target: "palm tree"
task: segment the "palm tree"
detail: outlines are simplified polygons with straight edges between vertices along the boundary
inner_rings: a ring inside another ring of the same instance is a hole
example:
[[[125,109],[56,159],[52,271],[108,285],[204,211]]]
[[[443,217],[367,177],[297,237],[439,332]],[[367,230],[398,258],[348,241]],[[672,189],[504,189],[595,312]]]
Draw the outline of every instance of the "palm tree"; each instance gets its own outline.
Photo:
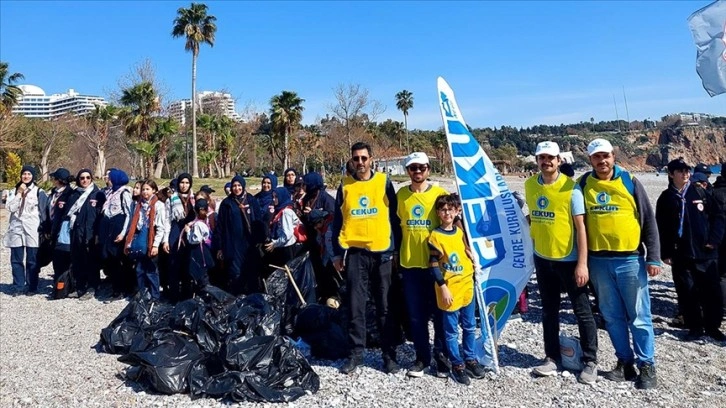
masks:
[[[395,95],[397,109],[403,112],[404,118],[404,125],[406,133],[407,148],[410,153],[410,147],[408,131],[407,124],[407,118],[409,110],[413,109],[414,103],[413,94],[406,90],[402,90]]]
[[[217,28],[215,22],[217,17],[207,14],[207,5],[203,4],[191,3],[190,8],[178,8],[172,33],[173,38],[186,37],[185,50],[192,52],[193,57],[192,60],[192,177],[199,177],[198,164],[198,159],[196,131],[196,110],[197,106],[196,87],[196,65],[201,43],[206,43],[213,47]]]
[[[101,106],[96,104],[94,111],[86,117],[86,121],[92,131],[83,135],[90,147],[95,150],[96,155],[95,174],[103,174],[106,166],[106,159],[105,154],[109,139],[109,135],[112,124],[118,117],[119,109],[112,105]]]
[[[14,84],[25,77],[20,73],[15,73],[8,75],[9,64],[5,62],[0,62],[0,115],[11,112],[13,106],[17,104],[19,98],[22,94],[22,90]]]
[[[154,118],[159,110],[159,98],[151,82],[145,81],[123,90],[122,91],[120,102],[125,108],[120,115],[123,119],[125,132],[128,136],[138,142],[151,142],[149,143],[140,145],[143,149],[137,149],[144,157],[148,158],[151,153],[151,147],[156,147],[156,145],[151,139],[151,132]],[[152,163],[147,163],[145,177],[152,177]]]
[[[166,162],[172,139],[175,135],[179,134],[180,125],[176,119],[168,117],[157,117],[151,135],[153,141],[158,144],[156,151],[156,167],[154,171],[154,178],[161,178],[164,163]]]
[[[271,98],[271,119],[273,132],[283,136],[284,141],[283,146],[283,153],[284,157],[283,168],[288,168],[289,162],[289,137],[300,124],[304,108],[301,104],[306,101],[299,97],[296,92],[288,91],[282,91],[281,95],[276,95]]]

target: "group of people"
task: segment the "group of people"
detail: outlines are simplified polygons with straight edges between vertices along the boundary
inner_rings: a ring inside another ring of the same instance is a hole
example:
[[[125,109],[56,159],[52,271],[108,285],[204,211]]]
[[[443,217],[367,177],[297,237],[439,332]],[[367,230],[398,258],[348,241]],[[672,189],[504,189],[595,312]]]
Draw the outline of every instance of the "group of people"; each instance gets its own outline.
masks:
[[[710,187],[708,167],[700,164],[692,176],[690,167],[681,157],[668,163],[669,186],[659,197],[654,211],[641,182],[615,163],[616,157],[611,143],[604,139],[594,139],[587,148],[592,169],[575,180],[561,170],[562,160],[558,144],[548,141],[537,144],[536,156],[539,173],[526,180],[525,191],[534,246],[536,277],[542,301],[543,329],[545,356],[543,363],[532,370],[535,376],[555,375],[560,364],[559,317],[561,290],[567,292],[578,325],[583,369],[578,378],[581,383],[593,384],[597,378],[597,328],[589,300],[588,280],[591,284],[618,362],[613,370],[603,373],[606,379],[614,381],[634,381],[638,389],[656,388],[655,345],[647,277],[660,274],[663,262],[672,266],[680,313],[688,330],[686,340],[700,339],[704,334],[719,342],[726,341],[726,337],[719,329],[722,321],[724,293],[718,279],[726,280],[726,276],[719,276],[719,252],[724,266],[722,241],[726,219],[726,181],[721,175],[716,181],[717,187]]]
[[[131,190],[125,172],[112,168],[106,175],[106,189],[95,187],[90,170],[82,169],[73,179],[64,168],[50,174],[55,186],[48,197],[34,182],[35,170],[26,166],[7,206],[11,216],[5,244],[11,248],[13,283],[33,294],[37,289],[39,268],[35,258],[42,239],[53,242],[53,266],[56,276],[69,268],[75,280],[76,296],[89,298],[98,284],[100,267],[112,279],[114,295],[125,296],[136,290],[147,290],[155,300],[163,296],[174,302],[186,298],[210,283],[237,295],[263,291],[270,265],[282,265],[307,250],[315,270],[319,301],[335,308],[343,301],[347,305],[349,356],[339,370],[345,374],[353,373],[362,362],[366,341],[366,306],[370,296],[374,301],[385,373],[400,371],[395,351],[404,325],[417,355],[406,375],[420,378],[428,367],[435,376],[450,376],[463,385],[486,374],[476,358],[475,343],[474,263],[461,222],[461,203],[458,196],[429,181],[430,163],[426,153],[412,152],[404,163],[411,182],[396,191],[388,174],[373,170],[373,151],[366,142],[353,144],[346,172],[334,198],[326,192],[322,176],[314,172],[299,176],[294,169],[286,169],[281,188],[274,173],[264,175],[258,195],[247,194],[245,179],[235,175],[219,205],[210,195],[215,191],[205,185],[193,194],[191,175],[183,173],[160,191],[153,180],[139,181]],[[668,163],[670,181],[654,212],[641,181],[616,164],[615,151],[606,139],[594,139],[587,148],[592,169],[577,179],[562,172],[559,145],[549,141],[537,144],[536,156],[539,172],[525,181],[525,199],[529,209],[537,281],[542,301],[545,360],[533,369],[534,376],[553,376],[560,367],[559,318],[561,291],[568,293],[579,328],[583,367],[578,380],[589,385],[597,381],[597,329],[589,297],[591,284],[618,362],[604,377],[613,381],[634,381],[638,389],[657,387],[648,277],[660,274],[663,262],[672,265],[679,307],[691,340],[704,334],[722,342],[726,338],[719,330],[723,313],[723,276],[719,276],[719,250],[723,266],[726,182],[721,175],[713,186],[690,174],[690,166],[680,159]],[[434,338],[430,340],[429,323],[433,319]],[[337,289],[345,284],[344,297]]]

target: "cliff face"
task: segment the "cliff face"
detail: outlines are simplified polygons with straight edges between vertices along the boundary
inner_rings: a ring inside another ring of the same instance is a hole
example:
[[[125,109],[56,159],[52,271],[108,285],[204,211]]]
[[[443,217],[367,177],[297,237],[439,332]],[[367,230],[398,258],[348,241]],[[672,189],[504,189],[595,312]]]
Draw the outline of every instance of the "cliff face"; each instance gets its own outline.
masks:
[[[700,162],[708,164],[715,164],[726,162],[726,128],[696,127],[681,127],[640,132],[633,132],[627,136],[622,145],[618,146],[617,158],[626,167],[632,170],[643,171],[649,171],[663,168],[670,161],[682,156],[687,163],[694,165]]]

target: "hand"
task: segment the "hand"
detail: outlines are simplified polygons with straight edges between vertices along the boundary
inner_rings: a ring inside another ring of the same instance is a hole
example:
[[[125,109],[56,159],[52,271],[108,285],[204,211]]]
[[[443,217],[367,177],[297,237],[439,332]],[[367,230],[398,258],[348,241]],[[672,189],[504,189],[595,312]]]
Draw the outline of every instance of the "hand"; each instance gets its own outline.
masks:
[[[306,207],[303,208],[303,213],[306,214],[310,213],[312,210],[311,208],[306,206]]]
[[[18,193],[22,194],[26,192],[27,190],[27,185],[26,187],[25,183],[21,183],[18,189]]]
[[[663,262],[668,265],[672,265],[672,259],[668,258],[666,259],[664,259]]]
[[[164,252],[169,253],[170,253],[170,248],[168,243],[164,243],[163,246],[163,248]]]
[[[575,273],[574,276],[577,287],[582,287],[586,285],[589,279],[589,274],[587,265],[582,265],[578,264],[575,269]]]
[[[158,247],[152,247],[151,251],[150,252],[150,257],[152,257],[152,258],[157,256],[159,251]]]
[[[123,234],[119,234],[115,239],[114,242],[117,243],[122,241],[124,237]]]
[[[710,250],[713,250],[715,248],[714,245],[713,245],[709,243],[710,244],[706,244],[705,247]]]
[[[344,267],[343,259],[341,258],[337,258],[333,260],[333,265],[336,271],[341,272],[343,271]]]
[[[264,247],[265,251],[270,252],[272,252],[274,248],[274,246],[273,242],[269,242],[269,243],[264,244]]]
[[[647,272],[650,277],[654,277],[658,275],[661,271],[661,267],[658,265],[647,265]]]
[[[218,251],[217,252],[217,258],[218,260],[222,260],[224,259],[223,254],[224,253],[220,250]]]
[[[188,232],[189,232],[191,228],[191,224],[186,224],[183,231],[188,234]]]
[[[448,287],[444,284],[444,285],[439,286],[441,293],[442,300],[444,304],[447,308],[451,306],[453,303],[453,297]]]

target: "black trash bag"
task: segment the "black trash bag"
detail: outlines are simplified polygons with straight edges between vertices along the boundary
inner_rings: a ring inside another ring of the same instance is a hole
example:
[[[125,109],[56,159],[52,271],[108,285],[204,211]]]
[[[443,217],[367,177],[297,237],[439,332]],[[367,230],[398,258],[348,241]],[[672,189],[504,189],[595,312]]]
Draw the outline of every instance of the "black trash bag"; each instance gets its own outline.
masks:
[[[129,352],[134,341],[143,343],[145,331],[151,331],[163,327],[168,327],[170,319],[171,306],[164,303],[152,302],[149,294],[136,294],[132,300],[106,328],[102,329],[99,342],[97,346],[101,351],[112,354],[125,354]],[[151,341],[150,333],[146,341]],[[135,338],[141,336],[140,340]]]
[[[236,401],[269,402],[288,402],[293,401],[309,392],[313,393],[319,391],[319,378],[302,354],[298,351],[290,340],[281,336],[259,336],[251,338],[240,336],[229,339],[225,347],[225,362],[232,372],[239,371],[240,376],[218,375],[216,380],[223,381],[227,384],[244,378],[244,382],[239,384],[229,396]]]
[[[238,298],[233,305],[229,307],[227,311],[229,315],[229,332],[240,333],[248,337],[257,336],[267,336],[279,333],[281,317],[280,311],[269,302],[273,299],[264,294],[257,293]]]
[[[237,298],[235,296],[215,286],[211,285],[206,285],[201,291],[200,296],[206,304],[216,304],[227,305],[234,302]]]
[[[316,283],[314,270],[312,261],[309,256],[308,251],[297,257],[292,260],[287,264],[291,271],[297,285],[306,303],[314,303],[317,301],[316,290]],[[296,305],[300,303],[299,298],[292,285],[289,284],[287,292],[287,304]]]
[[[283,304],[286,302],[287,291],[289,284],[289,280],[285,271],[280,269],[275,269],[265,280],[266,293],[273,298],[276,303]]]
[[[141,372],[136,375],[133,371],[129,378],[138,381],[147,383],[153,391],[165,394],[183,393],[189,389],[188,379],[192,366],[204,356],[198,345],[190,337],[167,330],[159,330],[155,333],[157,337],[143,350],[134,351],[122,356],[117,360],[131,365],[141,367]]]
[[[204,397],[223,398],[232,394],[237,387],[241,384],[243,380],[236,371],[227,371],[223,360],[216,354],[206,357],[196,362],[193,366],[190,373],[189,380],[190,393],[193,399]]]
[[[311,304],[301,310],[296,317],[295,322],[295,335],[301,337],[310,346],[312,355],[318,358],[334,360],[344,358],[349,355],[349,347],[347,333],[342,324],[342,316],[340,311],[329,307],[317,304]]]

